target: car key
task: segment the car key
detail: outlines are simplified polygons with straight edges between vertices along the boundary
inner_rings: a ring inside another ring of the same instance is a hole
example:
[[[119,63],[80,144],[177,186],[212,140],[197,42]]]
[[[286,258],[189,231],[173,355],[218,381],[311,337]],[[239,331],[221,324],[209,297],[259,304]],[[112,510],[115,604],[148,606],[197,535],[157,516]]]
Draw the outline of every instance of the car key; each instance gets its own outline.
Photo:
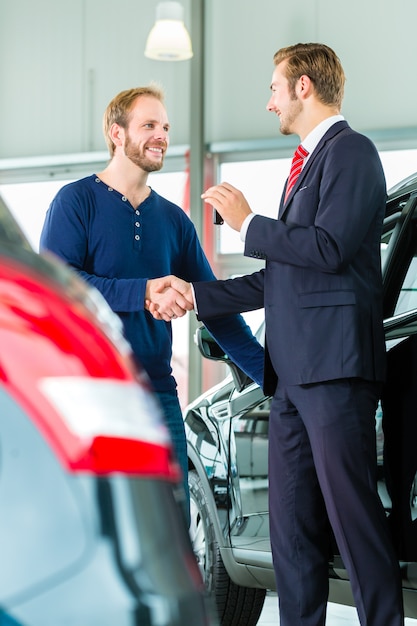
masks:
[[[220,225],[224,224],[224,220],[220,214],[217,210],[213,208],[213,224]]]

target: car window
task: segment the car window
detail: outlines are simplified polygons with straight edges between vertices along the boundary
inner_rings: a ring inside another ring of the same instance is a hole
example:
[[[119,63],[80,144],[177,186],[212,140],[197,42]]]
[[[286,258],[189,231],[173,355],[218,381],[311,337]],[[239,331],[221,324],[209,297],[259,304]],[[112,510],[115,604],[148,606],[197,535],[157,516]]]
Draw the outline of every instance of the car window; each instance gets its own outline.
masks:
[[[271,398],[262,398],[264,399],[232,421],[234,447],[235,451],[235,473],[239,481],[234,481],[239,489],[241,513],[245,516],[255,513],[268,511],[268,443],[269,417]]]
[[[410,264],[403,282],[395,309],[394,314],[396,315],[410,311],[417,308],[417,250],[415,249],[413,255],[410,260]]]
[[[381,243],[381,253],[382,271],[384,279],[384,317],[386,318],[413,310],[417,307],[417,194],[413,191],[392,199],[388,204]]]
[[[395,275],[397,276],[395,289],[398,294],[393,311],[391,315],[396,315],[417,309],[417,232],[415,223],[411,222],[408,226],[412,234],[408,238],[408,251],[406,251],[406,246],[403,245],[404,254],[395,256],[401,259],[401,263],[395,263],[396,270]],[[394,232],[395,223],[394,226],[385,231],[381,241],[381,263],[383,272],[389,259],[390,246],[390,242]]]

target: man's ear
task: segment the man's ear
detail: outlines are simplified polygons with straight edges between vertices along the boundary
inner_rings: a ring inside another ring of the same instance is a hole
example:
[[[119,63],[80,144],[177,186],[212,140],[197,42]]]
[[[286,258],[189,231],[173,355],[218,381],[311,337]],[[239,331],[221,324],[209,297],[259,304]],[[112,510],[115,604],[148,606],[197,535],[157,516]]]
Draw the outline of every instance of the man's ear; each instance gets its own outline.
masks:
[[[304,98],[310,95],[313,87],[313,84],[310,78],[306,75],[302,75],[299,79],[297,85],[297,95],[300,97]]]
[[[110,138],[116,147],[117,146],[121,146],[123,143],[125,136],[125,132],[123,127],[116,123],[113,123],[111,127],[110,126],[109,134]]]

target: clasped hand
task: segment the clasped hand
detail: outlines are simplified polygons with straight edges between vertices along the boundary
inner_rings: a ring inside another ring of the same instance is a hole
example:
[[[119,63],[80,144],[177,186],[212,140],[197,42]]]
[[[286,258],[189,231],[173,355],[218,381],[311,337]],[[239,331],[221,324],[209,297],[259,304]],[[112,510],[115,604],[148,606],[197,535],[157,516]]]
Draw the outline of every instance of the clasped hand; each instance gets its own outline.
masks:
[[[161,278],[151,279],[147,281],[145,296],[145,308],[152,314],[155,319],[169,322],[173,319],[184,316],[187,311],[193,310],[194,306],[191,284],[173,275],[169,275]]]

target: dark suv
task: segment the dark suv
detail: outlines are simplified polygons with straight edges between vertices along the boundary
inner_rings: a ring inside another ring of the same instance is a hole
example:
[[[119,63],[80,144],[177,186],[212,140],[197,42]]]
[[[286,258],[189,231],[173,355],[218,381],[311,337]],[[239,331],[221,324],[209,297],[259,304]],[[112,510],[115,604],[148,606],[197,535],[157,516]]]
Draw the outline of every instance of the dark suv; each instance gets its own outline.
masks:
[[[185,409],[184,416],[188,445],[192,507],[191,533],[195,551],[209,591],[215,597],[222,626],[241,624],[252,626],[258,623],[267,589],[275,590],[275,584],[269,538],[267,458],[268,454],[268,424],[270,399],[229,360],[203,326],[196,333],[197,344],[204,357],[228,363],[231,373],[223,382],[206,392]],[[375,420],[378,450],[379,491],[386,510],[401,565],[406,615],[417,618],[417,274],[417,173],[392,188],[389,192],[381,247],[384,284],[384,309],[386,340],[388,355],[388,377]],[[333,539],[333,557],[329,563],[330,601],[353,605],[347,573]],[[263,325],[258,332],[258,338],[263,342]]]

